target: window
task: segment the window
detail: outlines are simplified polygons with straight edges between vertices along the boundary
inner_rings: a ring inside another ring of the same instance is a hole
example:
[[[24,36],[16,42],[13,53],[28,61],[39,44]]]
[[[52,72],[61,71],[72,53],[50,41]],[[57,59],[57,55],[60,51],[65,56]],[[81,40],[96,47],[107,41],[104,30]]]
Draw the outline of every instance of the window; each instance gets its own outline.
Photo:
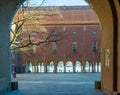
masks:
[[[75,53],[77,53],[77,42],[74,40],[72,44],[72,51]]]
[[[73,35],[77,35],[76,34],[75,30],[74,32],[72,32]]]
[[[95,30],[91,33],[94,35],[96,35],[96,31]]]
[[[57,33],[58,32],[54,31],[53,30],[52,35],[56,35]]]
[[[95,52],[96,54],[97,50],[97,41],[95,40],[93,40],[93,52]]]
[[[55,41],[52,45],[52,49],[53,53],[56,53],[56,45]]]

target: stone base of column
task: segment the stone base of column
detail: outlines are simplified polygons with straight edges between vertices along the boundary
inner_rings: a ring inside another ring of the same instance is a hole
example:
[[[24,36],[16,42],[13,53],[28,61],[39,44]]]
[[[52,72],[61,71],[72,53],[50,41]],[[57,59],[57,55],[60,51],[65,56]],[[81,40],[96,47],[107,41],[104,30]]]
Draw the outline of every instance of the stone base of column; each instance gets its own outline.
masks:
[[[109,89],[104,87],[101,85],[101,90],[107,94],[108,95],[120,95],[120,92],[116,91],[113,91]]]

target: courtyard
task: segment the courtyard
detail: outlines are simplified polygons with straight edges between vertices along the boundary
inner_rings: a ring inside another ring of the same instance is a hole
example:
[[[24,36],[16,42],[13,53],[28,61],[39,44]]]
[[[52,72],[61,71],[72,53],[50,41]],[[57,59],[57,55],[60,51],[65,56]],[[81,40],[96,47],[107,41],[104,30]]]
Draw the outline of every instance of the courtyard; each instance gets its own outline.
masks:
[[[101,76],[101,74],[99,73],[31,73],[27,74],[17,74],[15,79],[12,78],[12,80],[18,80],[19,85],[19,89],[14,91],[12,91],[5,95],[107,95],[100,90],[95,89],[94,85],[94,81],[99,81]]]

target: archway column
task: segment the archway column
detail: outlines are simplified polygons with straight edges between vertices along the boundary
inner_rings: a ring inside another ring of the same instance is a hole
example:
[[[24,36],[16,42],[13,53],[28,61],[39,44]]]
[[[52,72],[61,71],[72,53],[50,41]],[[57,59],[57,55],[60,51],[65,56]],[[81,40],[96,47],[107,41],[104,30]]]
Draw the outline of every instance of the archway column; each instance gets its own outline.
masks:
[[[93,61],[92,66],[92,72],[95,72],[95,65]]]
[[[47,73],[47,64],[44,64],[44,72]]]
[[[82,63],[81,68],[81,72],[84,72],[84,65]]]
[[[47,72],[50,72],[50,64],[48,64],[47,67]]]
[[[77,65],[73,64],[73,73],[76,73],[76,66]]]
[[[95,72],[99,72],[100,71],[99,68],[100,64],[98,62],[97,64],[97,71]]]
[[[117,60],[118,58],[117,63],[118,61],[117,66],[117,71],[118,69],[117,74],[117,81],[118,79],[117,87],[117,91],[119,95],[120,95],[120,0],[114,0],[116,7],[117,14],[118,20],[117,19],[118,23],[118,53]]]
[[[36,64],[37,68],[37,74],[39,71],[39,63]]]
[[[38,64],[34,63],[34,73],[38,72],[37,71],[37,65]]]
[[[85,72],[85,66],[86,62],[83,61],[81,68],[82,72]]]
[[[119,51],[120,51],[119,47],[120,45],[119,41],[120,31],[118,27],[120,24],[119,25],[120,19],[119,21],[120,13],[119,8],[120,10],[120,5],[119,0],[104,0],[104,3],[103,0],[88,0],[88,1],[93,9],[95,10],[99,18],[100,22],[102,26],[101,31],[102,29],[102,36],[101,59],[101,63],[102,67],[101,72],[101,86],[102,90],[106,92],[107,94],[108,95],[120,95],[120,75],[119,70],[120,70],[118,66],[120,66],[119,64],[120,62],[118,61],[120,58],[118,58],[120,53]],[[101,10],[102,7],[102,12]],[[119,75],[119,79],[118,77]]]
[[[64,73],[66,73],[66,64],[64,64]]]
[[[0,3],[0,39],[1,37],[0,44],[0,95],[5,93],[6,92],[11,89],[11,78],[10,80],[11,76],[10,76],[11,74],[11,63],[10,58],[11,54],[10,49],[10,25],[11,21],[16,9],[17,9],[18,6],[19,8],[18,4],[23,0],[2,0]]]
[[[54,73],[57,73],[57,66],[58,65],[54,64]]]
[[[42,64],[40,64],[40,72],[42,72]]]

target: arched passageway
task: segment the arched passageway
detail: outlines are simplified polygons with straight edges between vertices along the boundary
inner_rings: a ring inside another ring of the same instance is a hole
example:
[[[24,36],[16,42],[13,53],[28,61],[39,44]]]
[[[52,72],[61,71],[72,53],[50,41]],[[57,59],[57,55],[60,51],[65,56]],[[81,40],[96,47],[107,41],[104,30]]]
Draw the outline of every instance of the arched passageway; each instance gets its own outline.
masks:
[[[84,69],[85,67],[85,72],[89,72],[90,70],[90,64],[87,60],[85,63]]]
[[[54,62],[52,62],[54,61],[50,62],[50,72],[54,72]]]
[[[44,72],[45,70],[44,66],[45,66],[43,62],[42,61],[41,70],[42,68],[41,72]]]
[[[119,45],[120,39],[119,35],[120,29],[118,27],[120,23],[120,19],[119,4],[120,6],[119,0],[88,0],[91,6],[96,12],[97,13],[101,23],[102,29],[102,49],[101,54],[102,74],[102,90],[109,94],[111,93],[113,94],[115,93],[119,95],[120,91],[120,69],[118,69],[120,65],[120,58],[119,60],[120,53],[120,49],[119,51],[120,43]],[[1,17],[0,26],[1,26],[0,31],[0,38],[3,38],[0,41],[1,48],[0,49],[1,54],[0,57],[0,91],[1,93],[6,92],[10,89],[10,50],[9,46],[10,44],[9,42],[10,38],[9,33],[10,27],[9,27],[14,14],[17,9],[21,5],[24,0],[2,0],[0,4],[0,19]],[[108,55],[106,54],[110,54],[110,58]],[[102,12],[101,10],[102,7]],[[9,13],[8,11],[9,8]],[[105,65],[108,64],[110,65]],[[7,5],[6,3],[7,1]]]
[[[76,61],[75,68],[75,72],[82,72],[82,66],[80,61]]]
[[[70,61],[69,60],[66,64],[66,72],[73,72],[73,63]]]
[[[33,72],[33,66],[31,60],[29,63],[29,72]]]
[[[64,62],[63,61],[59,61],[58,64],[58,72],[64,72]]]

